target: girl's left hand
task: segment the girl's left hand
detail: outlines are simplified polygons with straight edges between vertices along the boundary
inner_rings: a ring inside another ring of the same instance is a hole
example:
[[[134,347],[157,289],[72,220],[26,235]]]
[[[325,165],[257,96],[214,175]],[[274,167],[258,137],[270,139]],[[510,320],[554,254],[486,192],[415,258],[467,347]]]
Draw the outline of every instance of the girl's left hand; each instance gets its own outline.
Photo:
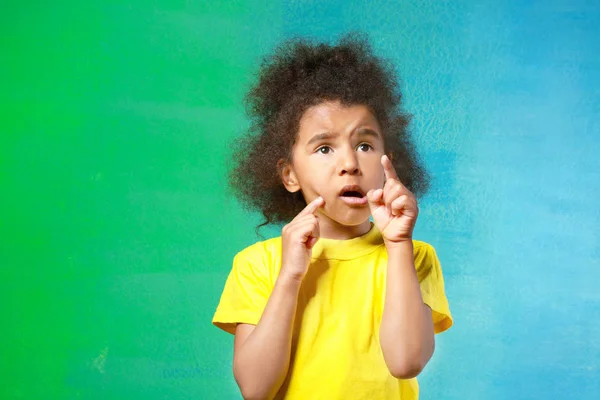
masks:
[[[370,190],[367,194],[368,199],[375,226],[379,229],[382,234],[386,246],[394,245],[407,241],[412,241],[412,234],[418,215],[418,207],[416,198],[400,181],[394,168],[388,157],[384,155],[381,160],[384,170],[386,180],[383,189]]]

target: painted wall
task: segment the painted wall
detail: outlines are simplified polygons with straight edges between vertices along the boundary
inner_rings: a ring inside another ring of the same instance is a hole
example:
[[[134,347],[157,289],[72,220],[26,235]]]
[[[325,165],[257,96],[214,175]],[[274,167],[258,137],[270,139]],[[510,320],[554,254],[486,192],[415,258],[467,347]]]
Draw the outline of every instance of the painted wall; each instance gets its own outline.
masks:
[[[434,244],[442,261],[455,327],[438,337],[436,354],[421,377],[422,399],[584,399],[600,397],[600,244],[600,121],[600,5],[592,1],[341,2],[270,2],[254,0],[230,2],[140,1],[121,2],[3,3],[0,15],[0,108],[0,304],[2,315],[0,350],[0,397],[8,399],[188,399],[240,399],[231,374],[232,338],[209,324],[235,252],[257,240],[253,228],[260,218],[243,212],[224,186],[230,141],[247,126],[241,99],[261,56],[286,37],[298,34],[329,40],[352,28],[368,31],[379,54],[394,59],[402,78],[407,110],[414,114],[413,127],[422,154],[435,179],[432,191],[423,199],[415,237]]]

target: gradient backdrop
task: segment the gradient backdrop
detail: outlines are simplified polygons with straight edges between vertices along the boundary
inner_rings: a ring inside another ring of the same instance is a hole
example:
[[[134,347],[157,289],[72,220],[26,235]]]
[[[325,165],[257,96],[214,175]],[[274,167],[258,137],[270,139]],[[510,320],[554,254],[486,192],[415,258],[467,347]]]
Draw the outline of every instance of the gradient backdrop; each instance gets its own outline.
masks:
[[[413,126],[419,148],[435,179],[431,193],[423,199],[415,238],[433,243],[441,258],[455,326],[437,338],[437,353],[421,376],[422,399],[600,399],[600,158],[600,7],[596,1],[402,1],[288,1],[239,1],[225,2],[156,0],[121,2],[4,2],[0,8],[0,269],[0,399],[240,399],[231,372],[232,338],[210,325],[234,253],[257,240],[253,228],[259,216],[245,213],[226,191],[224,181],[230,141],[247,126],[241,100],[262,55],[283,39],[300,33],[331,41],[350,28],[368,32],[378,53],[395,60],[402,78],[407,110],[415,115]]]

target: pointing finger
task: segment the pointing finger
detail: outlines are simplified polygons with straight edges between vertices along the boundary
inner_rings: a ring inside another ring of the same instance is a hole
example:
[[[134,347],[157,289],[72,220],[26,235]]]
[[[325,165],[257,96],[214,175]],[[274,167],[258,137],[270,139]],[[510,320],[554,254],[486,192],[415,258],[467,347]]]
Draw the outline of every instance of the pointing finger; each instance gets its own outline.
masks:
[[[383,166],[386,179],[386,180],[393,179],[394,179],[399,181],[398,176],[393,166],[393,165],[387,155],[383,155],[381,159],[382,166]]]
[[[316,210],[324,204],[324,199],[320,196],[319,196],[309,203],[297,216],[298,217],[311,214],[314,214]]]

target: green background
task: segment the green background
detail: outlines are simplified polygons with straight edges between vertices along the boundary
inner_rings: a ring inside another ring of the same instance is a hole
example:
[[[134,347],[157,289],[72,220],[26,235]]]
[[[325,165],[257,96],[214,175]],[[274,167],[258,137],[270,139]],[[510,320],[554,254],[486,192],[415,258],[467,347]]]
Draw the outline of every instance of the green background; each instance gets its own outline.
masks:
[[[242,99],[262,56],[283,39],[298,34],[329,40],[352,28],[368,32],[378,53],[396,61],[419,149],[435,179],[431,193],[423,199],[415,238],[434,244],[441,259],[456,326],[438,337],[436,354],[420,378],[423,399],[504,399],[593,398],[599,395],[600,328],[597,283],[600,278],[599,213],[595,198],[600,198],[600,92],[600,8],[593,2],[485,2],[241,1],[224,2],[162,1],[127,2],[3,3],[0,9],[0,106],[0,288],[1,320],[0,399],[240,399],[231,374],[232,337],[211,326],[210,321],[235,253],[258,239],[253,231],[260,217],[243,211],[224,186],[231,141],[247,127]],[[274,228],[262,231],[266,237],[279,234]]]

